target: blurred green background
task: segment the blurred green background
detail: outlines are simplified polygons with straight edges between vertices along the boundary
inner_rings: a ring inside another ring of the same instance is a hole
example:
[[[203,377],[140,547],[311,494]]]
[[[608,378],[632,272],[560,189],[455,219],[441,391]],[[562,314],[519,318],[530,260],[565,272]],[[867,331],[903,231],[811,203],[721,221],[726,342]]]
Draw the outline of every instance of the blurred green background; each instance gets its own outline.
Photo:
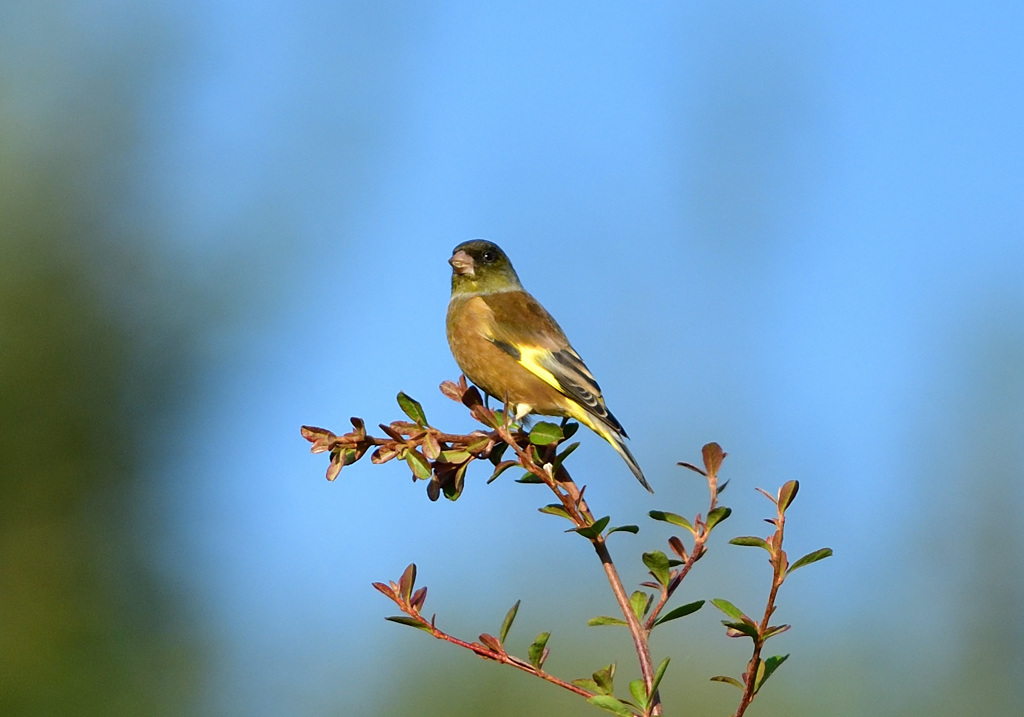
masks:
[[[355,466],[330,485],[297,430],[304,422],[343,431],[354,414],[373,424],[399,417],[393,396],[401,389],[420,399],[436,426],[468,430],[469,419],[435,387],[458,374],[442,336],[451,247],[470,237],[487,236],[506,248],[526,285],[556,316],[599,379],[657,493],[646,497],[607,446],[589,437],[572,460],[595,510],[643,527],[611,545],[628,581],[644,579],[638,556],[668,536],[642,516],[653,507],[692,515],[703,507],[701,486],[673,466],[713,439],[729,450],[726,535],[758,532],[768,504],[753,489],[802,481],[790,519],[791,555],[830,545],[836,557],[795,574],[782,592],[778,617],[795,628],[769,646],[792,654],[748,715],[1015,715],[1024,699],[1024,542],[1016,525],[1024,507],[1024,14],[1020,3],[612,3],[182,2],[6,0],[0,11],[0,715],[600,715],[569,695],[380,619],[394,611],[370,586],[416,561],[441,625],[466,638],[495,629],[512,601],[524,599],[510,644],[523,653],[537,631],[552,630],[550,671],[576,678],[619,659],[621,685],[636,675],[625,633],[583,623],[615,608],[587,546],[534,509],[546,501],[534,488],[475,477],[458,503],[430,503],[399,466]],[[743,670],[747,647],[726,639],[710,607],[655,634],[654,654],[674,658],[664,692],[669,714],[729,714],[734,691],[706,678]],[[761,557],[727,545],[721,536],[679,599],[725,597],[754,613],[763,602],[769,571]]]

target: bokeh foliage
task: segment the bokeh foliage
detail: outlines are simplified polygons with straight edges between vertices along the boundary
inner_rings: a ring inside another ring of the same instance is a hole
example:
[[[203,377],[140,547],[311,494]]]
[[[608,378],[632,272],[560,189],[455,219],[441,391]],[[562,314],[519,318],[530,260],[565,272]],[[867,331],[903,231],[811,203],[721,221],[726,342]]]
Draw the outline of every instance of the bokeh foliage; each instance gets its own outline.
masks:
[[[183,308],[158,289],[168,281],[147,251],[154,231],[128,202],[134,183],[135,131],[144,59],[131,47],[135,62],[114,63],[116,48],[73,65],[65,54],[24,53],[8,44],[0,72],[0,334],[0,713],[12,715],[179,715],[190,711],[203,658],[187,602],[155,569],[151,549],[161,540],[160,523],[140,519],[139,502],[152,487],[152,471],[161,451],[148,444],[169,412],[168,398],[188,380],[196,331],[186,332]],[[40,60],[32,73],[18,63]]]

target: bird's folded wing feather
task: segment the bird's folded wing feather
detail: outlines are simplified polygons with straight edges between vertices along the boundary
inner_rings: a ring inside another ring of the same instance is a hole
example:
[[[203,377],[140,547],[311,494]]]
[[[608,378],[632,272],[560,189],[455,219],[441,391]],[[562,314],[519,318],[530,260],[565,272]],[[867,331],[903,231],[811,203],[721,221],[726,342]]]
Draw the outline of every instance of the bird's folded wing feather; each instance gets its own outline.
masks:
[[[609,415],[601,395],[601,390],[594,377],[551,316],[534,298],[525,292],[515,291],[488,295],[484,298],[494,314],[490,339],[497,346],[517,359],[520,364],[554,388],[582,405],[586,411],[601,419],[606,419]]]

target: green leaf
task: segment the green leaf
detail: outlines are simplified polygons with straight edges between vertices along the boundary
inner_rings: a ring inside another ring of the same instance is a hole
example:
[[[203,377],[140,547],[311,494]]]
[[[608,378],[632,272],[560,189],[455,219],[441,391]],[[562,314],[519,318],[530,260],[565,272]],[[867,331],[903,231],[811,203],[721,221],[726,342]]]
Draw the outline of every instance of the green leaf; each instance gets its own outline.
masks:
[[[442,462],[454,464],[460,464],[470,459],[471,455],[468,451],[458,450],[450,450],[442,450],[438,457]]]
[[[718,506],[708,513],[706,524],[709,533],[715,526],[728,518],[732,512],[730,508],[723,506]]]
[[[727,627],[727,635],[730,637],[738,637],[745,636],[757,640],[758,638],[758,631],[755,625],[745,620],[739,620],[737,621],[722,621],[722,624]]]
[[[587,621],[588,626],[619,625],[628,625],[628,623],[619,618],[607,616],[597,616]]]
[[[464,487],[464,479],[469,463],[464,463],[456,469],[453,480],[443,486],[444,494],[449,500],[454,501],[458,499],[462,492]]]
[[[488,457],[492,464],[496,466],[500,463],[503,455],[508,448],[508,444],[503,442],[498,442],[492,449]],[[511,462],[515,464],[515,461]]]
[[[657,510],[648,512],[650,517],[656,520],[670,523],[677,526],[682,527],[693,533],[694,529],[691,523],[685,518],[677,514]]]
[[[420,403],[413,399],[403,392],[399,392],[397,396],[397,401],[403,412],[419,426],[426,426],[426,421],[425,414]]]
[[[654,625],[659,625],[665,622],[689,615],[699,610],[705,602],[704,600],[699,600],[675,608],[657,619]]]
[[[495,480],[507,469],[517,465],[517,461],[508,460],[508,461],[499,462],[496,466],[491,476],[487,481],[488,485]]]
[[[763,661],[763,670],[759,667],[757,680],[755,684],[754,692],[757,693],[763,685],[776,670],[789,656],[790,655],[772,656]]]
[[[644,615],[647,611],[651,598],[648,594],[642,591],[635,591],[630,598],[630,604],[633,612],[637,618],[642,620]]]
[[[730,602],[724,599],[716,598],[711,601],[714,606],[730,617],[737,619],[741,619],[746,617],[742,611]]]
[[[405,458],[416,479],[426,479],[430,478],[431,472],[431,467],[425,456],[412,448],[406,452]]]
[[[662,586],[667,586],[671,578],[669,563],[667,556],[662,551],[653,551],[642,554],[642,559],[645,565],[650,569],[651,573]]]
[[[529,439],[532,444],[537,445],[548,445],[556,443],[564,438],[563,430],[556,424],[544,421],[539,421],[529,433]]]
[[[780,489],[778,497],[778,504],[779,508],[783,513],[792,504],[797,494],[799,488],[799,484],[797,480],[792,480],[785,483]]]
[[[579,678],[571,680],[572,684],[589,691],[593,693],[598,693],[599,691],[597,684],[592,678]]]
[[[406,625],[429,632],[431,632],[430,626],[421,622],[418,620],[407,616],[402,615],[398,616],[389,616],[385,618],[386,620],[401,624]]]
[[[628,709],[628,707],[616,698],[607,694],[600,694],[588,698],[588,702],[604,710],[623,717],[633,717],[633,712]]]
[[[832,556],[833,552],[831,548],[822,548],[806,555],[802,557],[792,564],[787,571],[787,575],[799,568],[818,561]]]
[[[667,669],[670,659],[671,658],[665,657],[656,670],[652,683],[651,690],[652,695],[657,691]]]
[[[610,516],[606,516],[597,520],[591,525],[572,529],[566,532],[572,532],[574,531],[591,540],[596,539],[602,532],[607,525],[610,519]]]
[[[766,640],[771,637],[789,630],[791,626],[787,624],[776,626],[771,626],[765,631],[763,636],[763,640]]]
[[[616,669],[615,663],[612,663],[607,666],[593,673],[593,678],[597,685],[600,692],[609,695],[613,694],[613,680]]]
[[[528,656],[531,663],[537,670],[541,669],[545,659],[547,651],[546,645],[550,636],[550,632],[541,632],[528,649]]]
[[[729,542],[734,545],[743,546],[760,547],[771,553],[771,548],[767,542],[761,538],[753,536],[742,536],[731,539]]]
[[[741,690],[745,689],[740,681],[732,677],[719,675],[719,676],[710,677],[710,681],[720,682],[732,685]]]
[[[639,531],[639,526],[633,525],[623,525],[614,527],[608,530],[607,535],[617,532],[627,532],[633,534],[637,534]]]
[[[644,683],[642,679],[634,679],[629,684],[629,690],[635,701],[639,705],[641,709],[646,709],[649,699]]]
[[[475,454],[485,450],[491,441],[490,437],[486,435],[482,435],[475,440],[467,444],[465,448],[467,452]]]
[[[515,481],[522,484],[542,484],[545,482],[529,471],[525,471],[523,475],[519,478]]]
[[[564,506],[560,504],[549,504],[538,509],[539,512],[558,516],[571,520],[571,516]]]
[[[579,424],[575,422],[569,421],[562,427],[563,434],[566,439],[570,438],[576,433],[579,428]]]
[[[500,630],[499,637],[500,642],[504,643],[511,627],[517,614],[521,601],[517,600],[507,613],[504,619]]]
[[[553,462],[553,472],[556,472],[567,458],[579,447],[580,443],[578,442],[573,442],[566,447],[560,454],[558,454]],[[573,426],[577,424],[569,424]]]

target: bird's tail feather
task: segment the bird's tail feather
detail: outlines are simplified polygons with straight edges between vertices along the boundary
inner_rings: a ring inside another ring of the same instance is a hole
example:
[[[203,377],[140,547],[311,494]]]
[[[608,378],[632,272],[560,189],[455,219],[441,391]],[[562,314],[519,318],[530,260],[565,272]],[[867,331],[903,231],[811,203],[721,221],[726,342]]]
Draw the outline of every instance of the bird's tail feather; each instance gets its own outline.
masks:
[[[610,413],[606,414],[611,421],[606,420],[587,411],[574,401],[570,410],[571,416],[590,428],[596,433],[609,442],[624,460],[643,487],[653,494],[653,490],[646,480],[643,473],[636,460],[625,443],[625,433],[620,425]]]
[[[600,420],[584,412],[582,416],[575,416],[611,444],[627,464],[637,479],[646,490],[653,494],[653,490],[647,482],[641,469],[625,442],[624,432],[618,424],[612,425]]]
[[[609,435],[603,435],[621,456],[625,461],[637,479],[647,491],[653,494],[653,490],[646,480],[643,473],[636,460],[625,443],[622,437],[613,433]]]

